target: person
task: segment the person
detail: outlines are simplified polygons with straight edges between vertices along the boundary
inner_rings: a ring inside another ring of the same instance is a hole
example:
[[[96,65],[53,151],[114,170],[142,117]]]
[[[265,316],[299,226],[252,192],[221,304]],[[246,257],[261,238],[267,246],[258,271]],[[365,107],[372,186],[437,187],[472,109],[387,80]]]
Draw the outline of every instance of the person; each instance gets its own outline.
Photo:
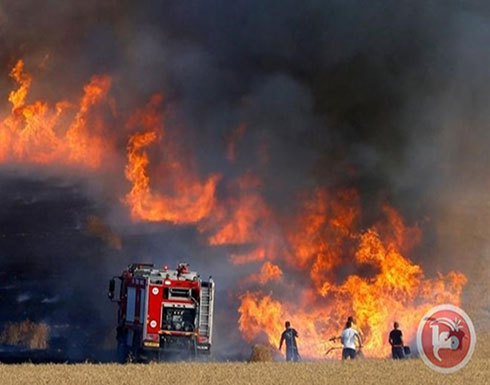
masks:
[[[403,336],[401,331],[399,328],[399,324],[398,322],[394,322],[394,329],[390,332],[389,337],[389,342],[392,348],[392,358],[395,359],[401,359],[405,358],[404,353],[404,349]]]
[[[356,324],[353,316],[349,316],[347,320],[347,322],[351,322],[352,328],[359,334],[360,340],[364,340],[364,336],[361,329]],[[357,356],[362,358],[363,356],[363,354],[361,348],[357,339],[356,340],[356,349],[357,353],[356,354]]]
[[[362,340],[358,332],[352,327],[352,322],[348,320],[341,335],[341,342],[343,346],[342,355],[342,360],[351,359],[356,359],[356,339],[358,344],[359,348],[362,348]]]
[[[290,322],[286,320],[285,325],[285,329],[282,333],[279,346],[279,350],[281,350],[284,340],[286,347],[286,361],[298,361],[300,357],[297,346],[296,339],[299,337],[297,331],[293,328],[291,326]]]

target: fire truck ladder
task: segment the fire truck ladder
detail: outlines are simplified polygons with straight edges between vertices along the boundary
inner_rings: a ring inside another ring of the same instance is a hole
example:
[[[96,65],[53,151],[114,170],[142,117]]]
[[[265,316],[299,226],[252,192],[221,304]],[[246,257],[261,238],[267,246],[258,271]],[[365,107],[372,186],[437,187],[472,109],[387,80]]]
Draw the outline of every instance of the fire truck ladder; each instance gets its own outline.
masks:
[[[199,324],[199,335],[208,337],[209,344],[213,343],[212,342],[213,312],[214,302],[214,282],[210,277],[209,282],[202,282],[200,296]]]

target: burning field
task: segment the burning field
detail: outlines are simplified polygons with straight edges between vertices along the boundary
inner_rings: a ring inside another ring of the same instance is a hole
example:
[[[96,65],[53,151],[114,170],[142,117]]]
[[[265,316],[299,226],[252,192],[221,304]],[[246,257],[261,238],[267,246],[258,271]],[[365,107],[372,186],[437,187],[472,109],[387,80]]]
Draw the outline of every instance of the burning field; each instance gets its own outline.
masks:
[[[490,27],[470,5],[466,12],[485,26],[465,22],[457,5],[428,6],[423,2],[395,6],[384,2],[363,14],[353,13],[348,5],[308,3],[300,13],[290,1],[279,8],[246,1],[216,3],[216,12],[196,3],[144,1],[144,6],[132,2],[90,1],[84,6],[69,1],[63,11],[48,1],[45,19],[27,15],[29,27],[17,34],[11,31],[28,9],[27,4],[0,4],[0,27],[9,42],[0,57],[0,199],[0,305],[11,310],[0,315],[2,345],[56,352],[57,359],[72,361],[110,361],[115,347],[116,310],[106,302],[107,281],[132,262],[152,262],[159,266],[187,262],[202,273],[212,275],[217,283],[215,359],[246,359],[253,343],[276,348],[286,319],[299,331],[299,350],[305,361],[339,357],[324,354],[336,345],[328,340],[339,334],[348,316],[353,316],[364,335],[364,355],[369,358],[387,358],[391,351],[386,339],[394,321],[400,322],[406,342],[413,346],[418,321],[432,306],[449,303],[466,308],[479,328],[485,327],[489,312],[488,273],[490,208],[488,202],[488,91],[490,83],[486,69],[490,58],[464,41],[482,42],[489,37]],[[305,372],[344,373],[339,365],[302,364]],[[250,375],[249,367],[228,364],[222,370]],[[272,370],[270,384],[281,369],[261,365],[252,377]],[[114,367],[98,366],[89,369],[109,376]],[[37,375],[33,366],[16,367],[28,377]],[[371,382],[392,364],[382,361]],[[406,362],[407,370],[422,370],[420,362]],[[60,369],[46,366],[46,381]],[[1,367],[7,378],[15,378],[14,369]],[[168,369],[151,366],[137,370],[152,372]],[[355,369],[370,372],[369,361]],[[36,37],[42,29],[47,37],[41,43]],[[267,17],[277,16],[282,22],[273,24]],[[445,14],[443,26],[435,15]]]
[[[289,319],[302,330],[302,353],[305,357],[318,358],[324,356],[326,343],[330,337],[336,335],[344,320],[355,313],[360,328],[366,331],[365,352],[368,356],[383,357],[389,353],[385,340],[393,321],[398,320],[407,329],[407,340],[413,340],[415,328],[422,315],[434,305],[445,303],[460,304],[462,290],[468,278],[461,273],[453,271],[428,278],[421,267],[407,256],[419,245],[422,234],[418,225],[410,227],[395,209],[387,204],[381,205],[378,221],[363,230],[360,225],[362,212],[359,194],[356,189],[315,188],[303,191],[297,199],[295,208],[286,214],[274,211],[263,197],[263,180],[249,171],[225,182],[226,199],[217,198],[217,186],[223,175],[217,173],[203,177],[198,175],[192,160],[180,153],[182,149],[170,139],[166,130],[162,95],[152,95],[148,104],[130,115],[126,126],[128,131],[127,158],[124,175],[131,185],[128,194],[119,198],[135,222],[168,222],[174,225],[195,225],[210,247],[225,246],[233,250],[229,254],[230,269],[252,264],[258,270],[240,279],[237,289],[239,321],[238,327],[246,341],[253,341],[264,334],[272,346],[277,346],[284,319]],[[80,167],[89,173],[103,168],[104,158],[117,156],[110,151],[117,146],[103,134],[106,127],[102,117],[97,114],[98,107],[113,107],[108,96],[111,80],[108,76],[94,76],[84,88],[79,104],[64,100],[58,101],[53,108],[45,101],[37,100],[26,104],[33,76],[24,71],[24,63],[20,59],[10,73],[18,87],[9,93],[10,111],[1,124],[3,162],[28,163],[47,165],[54,163]],[[152,183],[152,165],[149,152],[157,148],[166,157],[155,166],[163,185],[156,189]],[[87,225],[110,246],[119,248],[119,243],[110,239],[92,217],[87,217]]]

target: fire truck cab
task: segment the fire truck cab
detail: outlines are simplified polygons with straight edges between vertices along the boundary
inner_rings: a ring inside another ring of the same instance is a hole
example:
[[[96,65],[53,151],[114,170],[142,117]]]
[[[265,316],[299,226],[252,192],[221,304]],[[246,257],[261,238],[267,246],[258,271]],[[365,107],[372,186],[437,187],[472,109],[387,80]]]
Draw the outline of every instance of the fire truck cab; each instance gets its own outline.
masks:
[[[212,339],[214,299],[214,282],[211,277],[206,281],[202,281],[197,273],[189,270],[189,265],[181,262],[175,271],[166,266],[161,269],[155,268],[153,264],[132,264],[119,276],[110,279],[108,296],[111,301],[118,303],[118,324],[117,328],[118,358],[120,362],[134,361],[139,362],[177,358],[188,358],[211,353]]]

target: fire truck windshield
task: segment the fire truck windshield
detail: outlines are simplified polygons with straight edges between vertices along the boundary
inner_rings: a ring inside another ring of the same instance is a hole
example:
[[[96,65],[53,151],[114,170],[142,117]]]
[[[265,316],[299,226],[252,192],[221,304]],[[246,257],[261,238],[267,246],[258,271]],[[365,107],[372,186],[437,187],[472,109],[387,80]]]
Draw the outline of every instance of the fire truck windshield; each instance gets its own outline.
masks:
[[[191,290],[190,289],[182,288],[170,288],[169,291],[169,298],[190,298],[191,294]]]

